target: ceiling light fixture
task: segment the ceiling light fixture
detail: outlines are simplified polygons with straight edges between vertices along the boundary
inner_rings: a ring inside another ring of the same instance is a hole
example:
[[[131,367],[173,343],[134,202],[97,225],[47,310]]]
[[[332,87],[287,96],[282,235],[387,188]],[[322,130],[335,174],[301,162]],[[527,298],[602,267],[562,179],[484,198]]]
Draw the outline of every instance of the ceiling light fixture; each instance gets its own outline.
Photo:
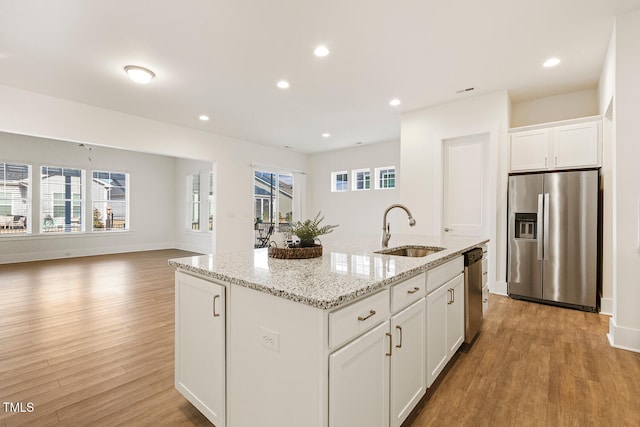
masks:
[[[282,80],[278,82],[277,83],[277,87],[281,89],[287,89],[291,86],[290,85],[287,81],[283,80]]]
[[[140,84],[147,84],[155,77],[155,73],[148,69],[143,67],[132,65],[128,65],[123,68],[133,82]]]
[[[549,58],[543,63],[543,67],[547,68],[556,66],[557,65],[560,63],[560,59],[556,58]]]
[[[395,98],[389,102],[389,105],[394,107],[400,105],[401,103],[401,101],[399,99]]]
[[[314,51],[314,55],[318,57],[324,57],[328,55],[330,53],[329,49],[325,46],[323,45],[319,45],[321,46],[317,46]]]
[[[331,136],[330,133],[323,133],[322,136],[324,138],[329,138]]]
[[[203,114],[199,116],[199,120],[204,121],[209,121],[209,119],[210,119],[208,115]]]

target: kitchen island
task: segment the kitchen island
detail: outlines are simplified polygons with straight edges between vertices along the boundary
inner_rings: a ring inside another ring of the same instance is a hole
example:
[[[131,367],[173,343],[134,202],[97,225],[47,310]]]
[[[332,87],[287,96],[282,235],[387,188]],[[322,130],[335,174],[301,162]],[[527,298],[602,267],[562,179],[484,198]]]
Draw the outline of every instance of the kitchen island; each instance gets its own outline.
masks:
[[[422,397],[464,339],[464,291],[462,253],[486,243],[487,239],[466,237],[393,236],[390,247],[425,246],[442,249],[425,257],[409,257],[380,254],[380,243],[375,237],[325,243],[323,257],[303,260],[270,259],[267,249],[174,259],[168,262],[179,269],[176,273],[176,388],[218,427],[265,426],[307,426],[400,425]]]

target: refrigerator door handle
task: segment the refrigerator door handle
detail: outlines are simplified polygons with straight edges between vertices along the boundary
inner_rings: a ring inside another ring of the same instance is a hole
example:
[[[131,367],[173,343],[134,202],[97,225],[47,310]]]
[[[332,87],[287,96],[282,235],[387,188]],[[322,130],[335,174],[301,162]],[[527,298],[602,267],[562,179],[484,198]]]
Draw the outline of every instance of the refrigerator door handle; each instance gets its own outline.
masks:
[[[549,236],[549,207],[550,209],[549,203],[550,197],[549,193],[545,193],[544,198],[544,225],[543,223],[544,232],[543,236],[544,242],[544,260],[548,260],[549,256],[548,252],[549,252],[548,246]]]
[[[542,229],[543,231],[542,222],[543,212],[544,208],[543,201],[543,194],[538,194],[538,198],[537,221],[537,231],[536,235],[537,245],[537,260],[543,260],[543,250]]]

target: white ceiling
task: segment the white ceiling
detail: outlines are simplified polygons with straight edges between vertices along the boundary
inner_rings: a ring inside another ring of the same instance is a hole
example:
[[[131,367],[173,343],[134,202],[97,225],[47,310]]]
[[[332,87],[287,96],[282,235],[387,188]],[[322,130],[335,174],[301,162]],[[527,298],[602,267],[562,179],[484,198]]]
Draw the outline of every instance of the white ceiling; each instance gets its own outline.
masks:
[[[514,103],[560,93],[596,87],[616,15],[640,7],[640,0],[312,0],[184,0],[180,1],[122,0],[0,0],[0,84],[263,144],[291,148],[308,153],[400,138],[400,113],[506,88]],[[129,81],[122,68],[129,64],[145,66],[157,74],[151,85],[139,86]],[[560,57],[560,66],[544,70],[540,64],[550,56]],[[313,48],[324,43],[332,52],[325,58],[314,57]],[[279,79],[287,79],[292,85],[286,92],[274,86]],[[403,102],[398,108],[388,106],[394,96]],[[209,122],[198,121],[199,114],[212,116]],[[476,90],[460,95],[455,91],[470,87]],[[322,138],[321,133],[330,132],[331,138]]]

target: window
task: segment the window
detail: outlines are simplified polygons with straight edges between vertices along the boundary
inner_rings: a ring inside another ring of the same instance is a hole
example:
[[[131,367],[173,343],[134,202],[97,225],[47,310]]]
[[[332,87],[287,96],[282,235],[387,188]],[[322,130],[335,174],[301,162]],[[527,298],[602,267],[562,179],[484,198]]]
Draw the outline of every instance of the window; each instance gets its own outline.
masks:
[[[209,222],[208,227],[209,231],[213,231],[213,225],[214,203],[214,197],[213,188],[214,183],[213,176],[213,172],[209,172],[209,179],[208,202],[208,216]]]
[[[294,189],[293,174],[289,173],[280,173],[260,171],[254,171],[254,213],[256,225],[262,223],[266,223],[273,224],[279,227],[286,227],[290,225],[293,219],[293,193]]]
[[[188,175],[187,180],[188,208],[188,217],[187,215],[188,222],[187,226],[193,230],[200,230],[200,173]]]
[[[41,166],[41,204],[40,208],[42,221],[42,231],[47,233],[58,232],[84,232],[83,212],[84,208],[83,203],[84,170],[49,166]]]
[[[352,186],[352,190],[355,191],[370,190],[370,169],[358,169],[352,171],[352,179],[353,183]]]
[[[31,165],[0,162],[0,234],[25,234],[31,232]]]
[[[341,171],[337,172],[332,172],[332,192],[341,192],[348,191],[348,175],[347,171]]]
[[[129,205],[128,198],[129,193],[128,189],[129,179],[129,175],[125,173],[104,171],[92,171],[92,197],[93,209],[92,211],[93,223],[92,227],[93,231],[121,231],[129,229],[128,210]]]
[[[388,189],[395,188],[396,175],[396,171],[395,166],[388,166],[375,169],[376,179],[375,184],[375,189]]]

